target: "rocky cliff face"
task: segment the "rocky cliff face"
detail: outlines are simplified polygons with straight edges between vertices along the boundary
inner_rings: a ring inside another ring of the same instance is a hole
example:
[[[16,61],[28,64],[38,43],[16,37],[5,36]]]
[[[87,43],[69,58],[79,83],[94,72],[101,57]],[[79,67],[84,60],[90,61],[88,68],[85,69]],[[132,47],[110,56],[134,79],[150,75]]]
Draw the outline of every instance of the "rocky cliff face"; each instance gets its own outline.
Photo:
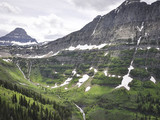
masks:
[[[91,22],[85,26],[80,30],[70,34],[62,38],[55,40],[57,41],[50,42],[47,44],[34,46],[31,48],[23,48],[13,49],[12,47],[12,52],[10,53],[14,55],[17,54],[21,54],[22,57],[27,54],[28,56],[31,55],[33,56],[38,55],[42,55],[50,53],[55,53],[59,51],[63,50],[72,46],[85,45],[85,44],[92,45],[108,44],[113,45],[129,45],[133,47],[135,46],[139,37],[142,37],[140,45],[142,47],[147,47],[148,45],[152,46],[157,47],[159,46],[160,32],[160,27],[159,29],[160,23],[160,1],[155,2],[150,5],[146,4],[145,2],[141,2],[138,0],[127,0],[121,4],[118,8],[103,16],[98,16]],[[23,50],[18,50],[21,49]]]
[[[15,45],[24,45],[35,44],[38,42],[36,40],[27,35],[26,31],[24,29],[20,28],[17,28],[8,34],[0,38],[0,45],[8,45],[6,46]]]

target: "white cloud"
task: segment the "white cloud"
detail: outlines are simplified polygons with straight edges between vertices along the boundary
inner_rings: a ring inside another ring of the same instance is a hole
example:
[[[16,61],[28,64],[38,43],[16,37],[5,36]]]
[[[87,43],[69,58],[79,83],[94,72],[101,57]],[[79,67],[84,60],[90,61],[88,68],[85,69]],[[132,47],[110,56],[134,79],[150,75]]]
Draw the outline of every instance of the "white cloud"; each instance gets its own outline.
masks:
[[[21,12],[20,8],[14,6],[6,2],[1,2],[0,5],[0,12],[6,14],[17,14]]]

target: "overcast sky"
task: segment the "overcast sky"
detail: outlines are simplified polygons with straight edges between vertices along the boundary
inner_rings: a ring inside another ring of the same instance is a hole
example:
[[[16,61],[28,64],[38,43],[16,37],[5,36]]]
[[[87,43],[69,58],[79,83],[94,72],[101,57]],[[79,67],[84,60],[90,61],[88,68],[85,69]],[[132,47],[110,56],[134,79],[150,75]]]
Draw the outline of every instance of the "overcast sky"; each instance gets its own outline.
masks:
[[[0,36],[4,36],[4,35],[18,27],[24,28],[29,35],[37,39],[38,42],[55,40],[55,39],[63,36],[80,29],[98,15],[103,15],[114,9],[120,5],[124,0],[0,0]],[[142,0],[150,4],[157,0]]]

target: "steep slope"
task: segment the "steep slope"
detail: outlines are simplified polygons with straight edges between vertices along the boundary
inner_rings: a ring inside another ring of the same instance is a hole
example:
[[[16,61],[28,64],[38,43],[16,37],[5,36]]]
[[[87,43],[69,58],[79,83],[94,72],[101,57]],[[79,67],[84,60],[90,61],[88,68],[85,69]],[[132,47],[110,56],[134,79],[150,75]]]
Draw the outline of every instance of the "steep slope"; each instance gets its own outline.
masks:
[[[26,45],[35,44],[38,42],[36,40],[27,35],[26,31],[24,29],[20,28],[17,28],[8,34],[0,38],[0,45],[10,46],[11,45]]]

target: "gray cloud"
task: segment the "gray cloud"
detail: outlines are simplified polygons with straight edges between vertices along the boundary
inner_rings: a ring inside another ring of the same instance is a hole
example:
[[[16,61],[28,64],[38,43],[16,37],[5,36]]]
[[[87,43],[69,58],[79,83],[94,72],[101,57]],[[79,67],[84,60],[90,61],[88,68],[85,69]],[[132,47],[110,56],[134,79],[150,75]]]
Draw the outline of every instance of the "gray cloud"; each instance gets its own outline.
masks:
[[[109,9],[110,9],[110,7],[116,4],[122,3],[124,0],[70,0],[72,3],[78,7],[89,9],[90,8],[94,9],[98,11],[105,11]]]
[[[7,34],[8,32],[4,30],[0,29],[0,36],[3,36]]]
[[[52,35],[45,35],[45,39],[50,40],[48,41],[53,40],[54,40],[63,36],[62,34],[54,34]]]

